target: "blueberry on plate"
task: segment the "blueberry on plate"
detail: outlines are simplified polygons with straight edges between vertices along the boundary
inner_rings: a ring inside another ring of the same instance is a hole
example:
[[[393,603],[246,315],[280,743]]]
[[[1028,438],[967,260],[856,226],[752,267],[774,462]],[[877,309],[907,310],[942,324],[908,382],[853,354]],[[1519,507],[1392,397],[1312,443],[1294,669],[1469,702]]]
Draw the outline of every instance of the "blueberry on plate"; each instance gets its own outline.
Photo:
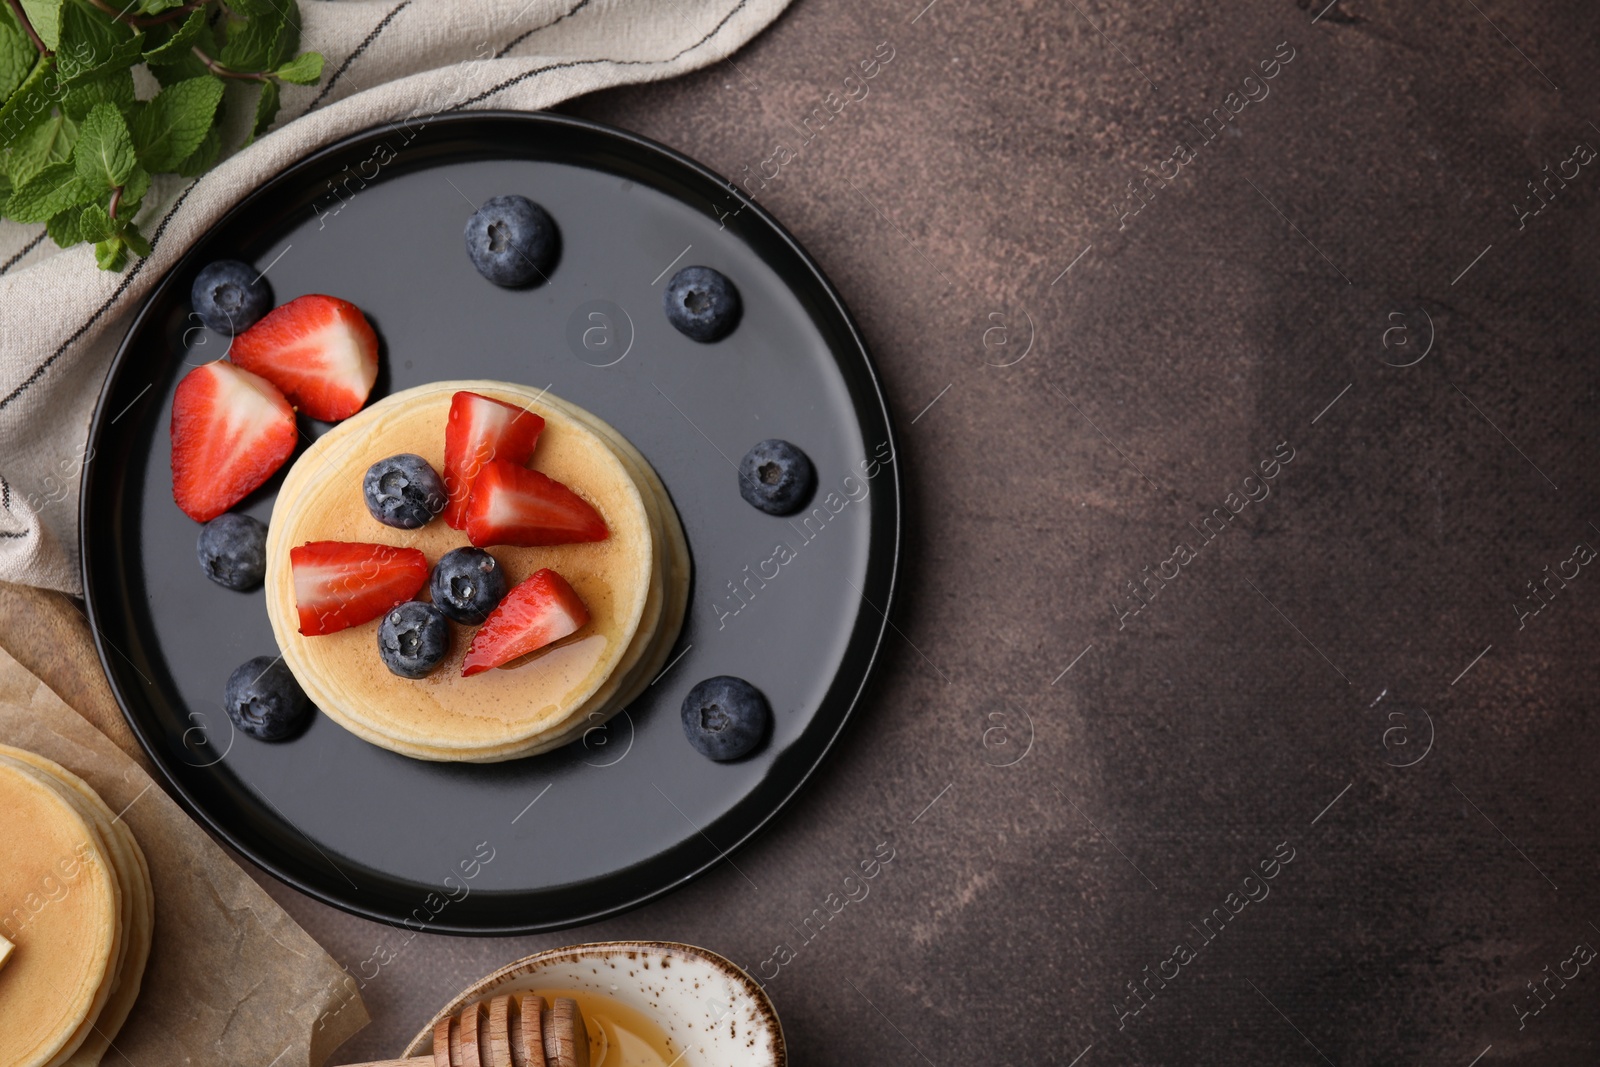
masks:
[[[815,470],[807,455],[792,443],[779,439],[768,439],[758,443],[745,454],[739,466],[739,488],[741,497],[749,504],[768,514],[785,515],[793,513],[805,504],[815,489],[816,479]]]
[[[559,239],[553,219],[541,206],[520,195],[507,195],[490,198],[468,219],[464,234],[469,257],[479,273],[496,285],[512,288],[525,286],[545,279],[555,260]]]
[[[726,277],[714,269],[703,266],[689,266],[678,271],[669,282],[664,293],[664,311],[669,323],[685,335],[698,342],[707,343],[720,340],[733,330],[741,317],[742,305],[738,291]]]
[[[433,603],[446,617],[456,622],[471,625],[482,624],[507,593],[507,581],[498,561],[489,552],[473,547],[462,547],[445,554],[435,566],[430,579],[430,592]]]
[[[757,749],[766,734],[771,721],[771,711],[763,694],[745,680],[730,676],[716,676],[697,683],[685,698],[681,707],[682,724],[690,744],[704,756],[717,761],[731,761],[742,757]]]
[[[253,590],[262,584],[266,567],[265,552],[267,527],[254,517],[229,512],[218,516],[202,527],[197,542],[197,558],[207,577],[218,585],[237,591]]]
[[[282,658],[261,656],[247,661],[232,672],[226,684],[224,696],[225,710],[236,727],[245,734],[264,741],[276,741],[290,737],[309,719],[311,708],[310,702]]]
[[[424,526],[443,510],[447,502],[447,494],[442,479],[427,461],[418,455],[406,453],[379,460],[369,467],[363,479],[363,494],[369,513],[380,523],[402,529],[415,529]]]
[[[426,676],[440,664],[448,653],[450,644],[450,632],[444,614],[434,605],[418,601],[409,601],[392,608],[384,617],[376,633],[380,657],[391,672],[401,677],[416,679]]]
[[[197,275],[191,289],[191,307],[206,327],[218,333],[231,336],[244,331],[269,311],[273,305],[271,289],[264,276],[248,264],[234,260],[220,260],[205,266]]]

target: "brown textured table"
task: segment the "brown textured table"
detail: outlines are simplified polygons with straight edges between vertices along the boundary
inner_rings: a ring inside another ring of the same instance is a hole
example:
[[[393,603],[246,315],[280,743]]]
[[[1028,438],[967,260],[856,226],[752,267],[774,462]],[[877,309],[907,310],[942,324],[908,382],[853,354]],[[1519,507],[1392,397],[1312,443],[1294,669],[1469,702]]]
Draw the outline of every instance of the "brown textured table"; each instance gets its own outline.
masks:
[[[1594,11],[1580,0],[1298,0],[1217,6],[1134,1],[802,0],[735,59],[674,83],[607,92],[569,109],[659,138],[749,186],[819,259],[861,320],[898,416],[908,500],[904,594],[876,686],[838,753],[771,833],[709,876],[660,902],[594,928],[508,940],[417,938],[336,913],[264,878],[276,898],[354,972],[379,953],[399,951],[365,989],[376,1022],[344,1050],[350,1059],[387,1054],[464,982],[536,947],[617,936],[704,943],[768,978],[797,1064],[1595,1064],[1600,1043],[1600,978],[1575,945],[1598,945],[1595,629],[1600,613],[1595,504],[1600,191],[1600,128]],[[826,898],[880,841],[895,851],[866,898],[831,914]],[[876,55],[874,78],[845,82]]]

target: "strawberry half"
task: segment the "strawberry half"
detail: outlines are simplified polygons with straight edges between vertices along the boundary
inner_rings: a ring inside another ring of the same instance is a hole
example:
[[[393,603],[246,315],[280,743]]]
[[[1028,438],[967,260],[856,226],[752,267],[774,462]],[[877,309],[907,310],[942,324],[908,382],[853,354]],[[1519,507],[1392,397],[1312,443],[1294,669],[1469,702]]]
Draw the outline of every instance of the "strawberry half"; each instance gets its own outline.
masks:
[[[229,355],[234,363],[275,383],[297,408],[315,420],[338,421],[355,413],[365,404],[378,372],[378,337],[357,306],[334,296],[306,294],[276,308],[234,339]]]
[[[595,508],[565,485],[541,473],[500,459],[487,463],[475,481],[466,512],[466,529],[470,543],[479,548],[493,545],[544,546],[605,540],[609,535],[607,525]]]
[[[301,633],[308,636],[331,634],[375,619],[396,605],[412,599],[429,577],[429,565],[421,550],[379,544],[318,541],[291,549],[290,558]]]
[[[541,569],[512,589],[502,600],[474,635],[462,669],[463,677],[471,676],[506,663],[573,634],[590,620],[586,607],[567,581],[554,570]]]
[[[545,423],[543,418],[523,408],[467,391],[458,391],[453,397],[447,425],[444,476],[449,501],[443,514],[447,524],[456,530],[465,529],[467,506],[473,484],[485,464],[498,459],[520,466],[529,462]]]
[[[171,423],[173,490],[174,501],[190,518],[205,523],[226,511],[268,479],[290,457],[298,437],[294,413],[281,393],[271,382],[219,360],[192,369],[179,384],[174,397]]]

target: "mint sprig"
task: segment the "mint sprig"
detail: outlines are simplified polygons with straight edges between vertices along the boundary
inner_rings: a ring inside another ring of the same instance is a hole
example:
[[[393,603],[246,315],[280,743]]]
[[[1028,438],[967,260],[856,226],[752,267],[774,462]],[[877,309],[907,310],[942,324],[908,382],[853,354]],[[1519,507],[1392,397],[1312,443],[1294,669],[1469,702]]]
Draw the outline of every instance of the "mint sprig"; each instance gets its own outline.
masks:
[[[267,130],[278,113],[281,84],[312,85],[322,77],[323,56],[299,51],[300,15],[294,0],[121,0],[0,0],[0,217],[46,225],[48,235],[60,247],[92,242],[101,269],[122,270],[131,255],[146,256],[150,246],[134,221],[156,173],[196,177],[240,145],[224,144],[221,122],[232,107],[252,117],[244,144]],[[156,91],[138,93],[135,72],[141,68],[153,76]]]

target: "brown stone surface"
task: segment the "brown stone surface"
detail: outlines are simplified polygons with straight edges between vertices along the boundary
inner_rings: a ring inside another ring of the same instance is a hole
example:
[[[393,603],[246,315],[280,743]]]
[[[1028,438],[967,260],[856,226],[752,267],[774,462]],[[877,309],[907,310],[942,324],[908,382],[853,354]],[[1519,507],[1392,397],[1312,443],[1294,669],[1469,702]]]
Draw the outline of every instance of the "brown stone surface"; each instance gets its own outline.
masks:
[[[1046,1063],[1115,1064],[1460,1064],[1587,1064],[1600,1048],[1600,980],[1586,966],[1539,1011],[1526,983],[1560,969],[1580,940],[1597,946],[1595,633],[1600,582],[1586,567],[1520,628],[1517,603],[1582,540],[1600,547],[1595,494],[1600,161],[1569,165],[1542,212],[1527,186],[1586,144],[1600,150],[1599,21],[1581,2],[1309,0],[1231,4],[1026,0],[884,3],[805,0],[733,63],[669,85],[608,93],[571,109],[663,139],[736,179],[751,173],[881,40],[896,57],[759,196],[819,259],[863,323],[899,418],[909,495],[905,594],[875,695],[843,751],[779,828],[737,860],[760,890],[727,871],[615,926],[699,936],[758,967],[876,835],[891,836],[899,855],[866,902],[848,907],[770,983],[800,1063]],[[1295,857],[1209,944],[1194,929],[1283,841]],[[1211,541],[1190,528],[1249,484],[1258,495]],[[1172,182],[1131,200],[1129,182],[1162,173],[1180,140],[1194,151]],[[1127,583],[1165,567],[1173,577],[1135,614]],[[1212,142],[1190,128],[1230,102],[1241,109]],[[1283,42],[1294,56],[1265,84],[1245,81]],[[1294,456],[1267,485],[1245,479],[1279,448]],[[983,745],[985,728],[1010,723],[1014,748]],[[1014,767],[988,766],[1012,758],[1031,717],[1035,745]]]
[[[1535,1016],[1528,982],[1560,969],[1579,941],[1600,945],[1595,877],[1599,576],[1568,558],[1595,530],[1599,161],[1581,166],[1536,216],[1527,183],[1600,139],[1595,14],[1580,0],[1338,0],[1237,4],[804,0],[735,59],[687,79],[589,97],[568,110],[655,136],[737,180],[759,173],[781,144],[794,153],[759,198],[820,260],[860,319],[899,419],[908,500],[904,593],[876,685],[846,741],[787,816],[728,865],[658,903],[595,927],[505,941],[417,937],[338,914],[264,878],[275,897],[353,972],[376,970],[364,993],[376,1021],[344,1051],[349,1060],[390,1054],[459,986],[526,951],[578,940],[663,937],[708,945],[768,978],[796,1064],[1469,1064],[1592,1065],[1600,1035],[1600,981],[1586,965]],[[880,840],[896,852],[869,892],[807,941],[804,923]],[[884,41],[894,57],[808,144],[797,128]],[[1211,142],[1189,127],[1221,108],[1286,41],[1294,54]],[[1547,567],[1579,570],[1535,616],[1516,612]],[[1181,139],[1194,150],[1172,182],[1131,201],[1128,183],[1159,173]],[[1177,577],[1150,579],[1138,612],[1127,583],[1163,569]],[[1264,886],[1245,876],[1293,850]],[[1247,482],[1276,451],[1289,462]]]

